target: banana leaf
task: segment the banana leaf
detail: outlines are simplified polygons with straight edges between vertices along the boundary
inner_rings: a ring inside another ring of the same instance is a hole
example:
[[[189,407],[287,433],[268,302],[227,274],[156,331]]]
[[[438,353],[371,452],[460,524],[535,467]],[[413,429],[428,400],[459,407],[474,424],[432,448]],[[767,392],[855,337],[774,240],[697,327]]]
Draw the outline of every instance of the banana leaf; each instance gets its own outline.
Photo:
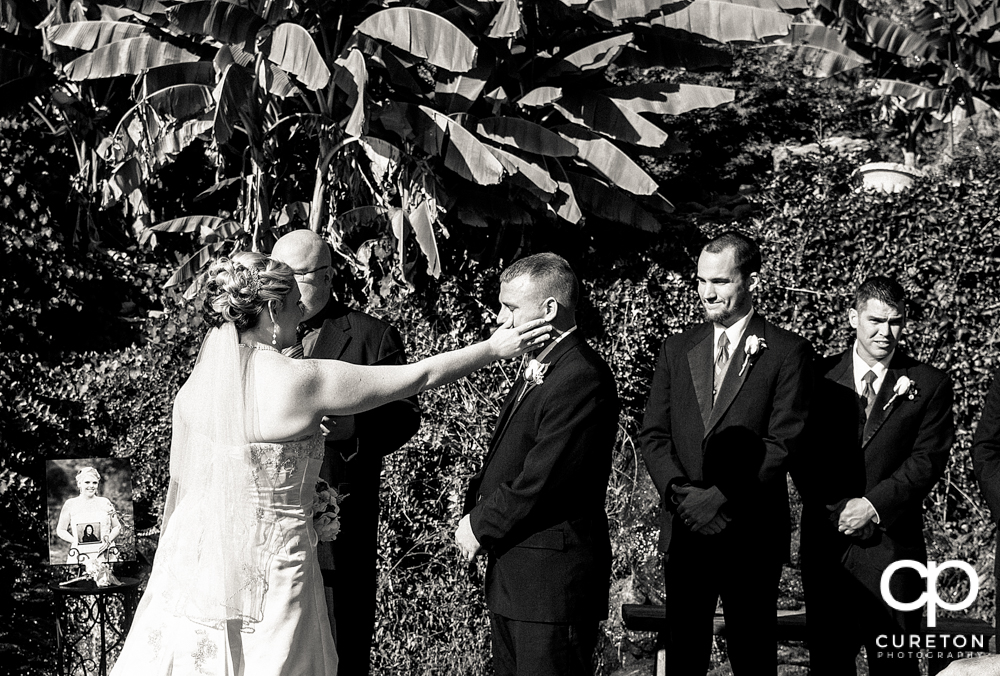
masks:
[[[519,118],[509,117],[494,117],[481,120],[477,127],[477,133],[481,136],[501,144],[536,154],[551,157],[571,157],[577,154],[576,146],[552,131],[533,122]]]
[[[360,33],[392,45],[397,48],[427,61],[432,65],[457,73],[466,72],[475,66],[478,50],[471,40],[453,24],[436,14],[426,10],[409,7],[394,7],[377,12],[360,23],[356,29]]]
[[[271,38],[271,44],[268,58],[281,69],[292,74],[309,89],[314,91],[323,88],[329,82],[331,73],[318,50],[310,34],[301,26],[291,23],[283,23],[276,27]]]
[[[656,26],[678,30],[697,35],[722,43],[737,42],[761,42],[788,34],[793,19],[792,15],[781,11],[766,9],[717,0],[697,0],[681,11],[653,18],[650,23]]]
[[[588,130],[572,125],[564,125],[556,129],[560,134],[579,148],[579,158],[597,171],[615,185],[635,195],[650,195],[658,191],[658,184],[645,171],[614,144],[603,137]]]
[[[111,78],[128,74],[137,75],[148,69],[165,65],[199,61],[198,56],[178,46],[146,36],[127,39],[102,46],[66,64],[65,71],[69,79],[78,81],[88,79]]]
[[[566,95],[553,105],[558,110],[570,121],[620,141],[641,146],[656,147],[662,146],[667,140],[667,133],[621,103],[613,99],[595,93],[590,95],[582,94]]]
[[[618,101],[637,113],[651,113],[661,115],[679,115],[697,109],[713,108],[730,103],[735,99],[735,91],[731,89],[698,85],[666,83],[657,83],[647,84],[643,83],[602,90],[602,94]]]
[[[661,230],[660,222],[639,204],[619,191],[596,179],[574,172],[566,172],[570,183],[583,204],[589,211],[603,219],[631,226],[646,231],[656,233]]]

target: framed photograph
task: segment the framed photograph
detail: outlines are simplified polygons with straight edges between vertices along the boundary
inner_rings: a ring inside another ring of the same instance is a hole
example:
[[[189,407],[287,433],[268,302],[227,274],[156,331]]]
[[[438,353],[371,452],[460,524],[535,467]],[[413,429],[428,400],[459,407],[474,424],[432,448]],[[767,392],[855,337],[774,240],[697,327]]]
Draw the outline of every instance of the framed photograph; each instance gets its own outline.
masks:
[[[134,517],[130,461],[126,459],[108,458],[46,460],[46,485],[49,561],[53,565],[77,565],[96,560],[112,563],[119,561],[135,560]]]

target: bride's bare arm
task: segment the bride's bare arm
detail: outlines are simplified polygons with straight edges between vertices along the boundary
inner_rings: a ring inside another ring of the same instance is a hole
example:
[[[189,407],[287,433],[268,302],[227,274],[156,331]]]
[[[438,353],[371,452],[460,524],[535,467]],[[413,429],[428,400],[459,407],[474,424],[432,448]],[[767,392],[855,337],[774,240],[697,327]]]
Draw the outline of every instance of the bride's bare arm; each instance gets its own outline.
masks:
[[[357,413],[455,381],[497,360],[517,356],[546,342],[551,328],[542,318],[515,328],[506,325],[497,330],[490,339],[464,348],[439,354],[411,364],[395,366],[359,366],[332,360],[310,360],[301,364],[313,371],[307,387],[312,391],[306,394],[305,400],[311,400],[322,414],[344,415]]]

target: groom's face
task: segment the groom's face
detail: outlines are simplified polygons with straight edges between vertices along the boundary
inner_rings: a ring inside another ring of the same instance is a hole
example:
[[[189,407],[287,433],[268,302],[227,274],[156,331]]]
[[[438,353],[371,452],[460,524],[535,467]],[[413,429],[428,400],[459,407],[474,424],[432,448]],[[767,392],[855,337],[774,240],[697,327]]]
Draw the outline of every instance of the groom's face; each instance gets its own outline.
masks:
[[[530,276],[523,275],[506,282],[501,283],[499,297],[501,308],[497,317],[497,322],[501,325],[505,324],[509,318],[513,320],[512,326],[517,327],[527,322],[543,317],[545,312],[545,299]]]

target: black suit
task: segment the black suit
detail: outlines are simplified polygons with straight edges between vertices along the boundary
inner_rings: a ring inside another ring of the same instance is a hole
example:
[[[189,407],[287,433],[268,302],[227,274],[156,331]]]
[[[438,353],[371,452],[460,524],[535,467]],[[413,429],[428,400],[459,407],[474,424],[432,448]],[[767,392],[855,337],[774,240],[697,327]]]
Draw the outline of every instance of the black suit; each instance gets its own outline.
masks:
[[[755,312],[732,353],[730,364],[713,405],[714,328],[710,321],[663,341],[640,436],[644,462],[664,502],[659,547],[667,555],[665,569],[669,630],[669,656],[678,674],[703,674],[707,670],[711,648],[712,620],[719,595],[723,599],[730,659],[736,673],[763,673],[775,669],[777,584],[783,562],[788,560],[790,521],[786,476],[788,458],[800,449],[811,390],[810,364],[812,351],[807,341],[772,324]],[[672,487],[679,484],[719,488],[727,500],[721,510],[731,519],[721,534],[709,535],[694,533],[676,515]],[[754,334],[767,344],[744,368],[746,338]]]
[[[975,431],[971,452],[974,473],[982,493],[988,505],[994,522],[1000,521],[1000,370],[995,375],[985,399],[979,421]],[[998,538],[997,553],[994,572],[996,578],[1000,580],[1000,538]],[[998,638],[1000,635],[1000,611],[994,615]],[[1000,594],[997,594],[997,609],[1000,610]]]
[[[349,439],[327,441],[321,477],[348,495],[341,506],[342,529],[336,541],[319,543],[318,553],[329,600],[332,592],[331,624],[334,628],[339,656],[339,673],[346,676],[368,673],[375,616],[377,581],[377,536],[379,512],[379,487],[383,456],[401,447],[419,428],[420,412],[415,398],[390,403],[353,417],[354,433]],[[359,365],[393,365],[406,363],[404,347],[398,331],[386,323],[331,299],[318,314],[304,323],[303,351],[306,358],[336,359]],[[350,424],[350,418],[342,418],[338,424]]]
[[[558,343],[544,361],[550,365],[541,385],[528,384],[518,377],[508,395],[481,470],[473,479],[465,499],[474,535],[488,555],[485,596],[494,620],[494,663],[503,674],[513,659],[498,642],[496,621],[588,626],[587,632],[595,642],[598,622],[607,617],[611,562],[611,553],[605,499],[618,423],[619,402],[612,373],[603,359],[574,332]],[[543,673],[563,666],[518,664],[519,673]]]
[[[803,498],[802,553],[812,673],[821,674],[855,674],[855,658],[862,644],[866,645],[871,673],[918,673],[916,660],[878,658],[877,635],[919,632],[921,611],[905,613],[891,609],[882,599],[880,587],[882,573],[892,562],[904,559],[926,562],[921,503],[944,472],[953,438],[951,381],[945,373],[896,350],[867,419],[856,389],[852,350],[819,362],[815,409],[810,421],[811,452],[794,476]],[[880,519],[851,536],[838,532],[838,519],[847,499],[867,497]],[[895,573],[890,583],[894,598],[900,601],[916,600],[927,584],[912,568]],[[902,395],[889,404],[897,380],[904,375],[914,382],[914,399]]]

